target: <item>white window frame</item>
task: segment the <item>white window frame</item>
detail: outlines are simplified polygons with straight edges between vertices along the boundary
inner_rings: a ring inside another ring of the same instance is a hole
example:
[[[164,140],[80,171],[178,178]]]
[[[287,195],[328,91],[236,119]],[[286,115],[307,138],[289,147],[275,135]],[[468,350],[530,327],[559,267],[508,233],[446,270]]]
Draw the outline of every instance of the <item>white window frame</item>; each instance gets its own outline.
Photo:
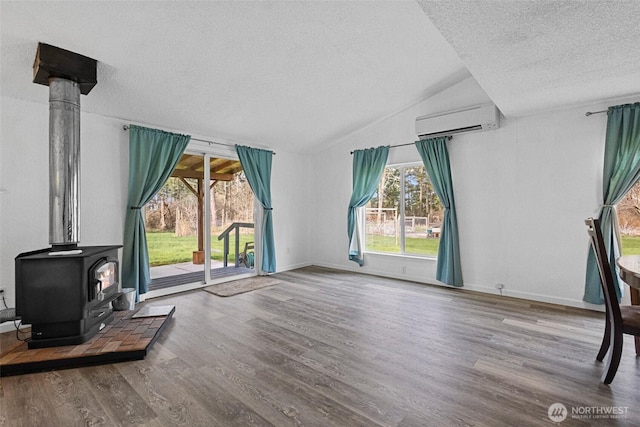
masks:
[[[423,259],[437,259],[437,255],[426,254],[406,253],[406,248],[405,239],[406,235],[405,226],[405,204],[404,202],[406,193],[405,190],[405,169],[412,167],[424,167],[424,163],[417,161],[395,164],[389,164],[385,165],[385,169],[390,168],[398,168],[401,170],[400,179],[401,181],[399,198],[402,203],[399,203],[399,212],[400,236],[400,253],[382,252],[375,251],[367,249],[366,238],[366,206],[359,208],[360,216],[360,223],[361,241],[365,243],[363,253],[388,256],[393,257],[414,258]]]

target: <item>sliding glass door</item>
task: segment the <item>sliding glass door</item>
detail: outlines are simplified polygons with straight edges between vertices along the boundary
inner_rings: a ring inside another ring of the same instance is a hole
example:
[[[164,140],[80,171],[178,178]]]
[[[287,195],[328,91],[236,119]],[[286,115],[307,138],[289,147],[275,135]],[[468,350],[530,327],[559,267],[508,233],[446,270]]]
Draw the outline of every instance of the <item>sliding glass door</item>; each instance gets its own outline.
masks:
[[[211,280],[232,275],[250,273],[254,272],[255,258],[254,215],[254,196],[249,186],[241,166],[239,160],[216,157],[210,157],[210,164],[211,176],[208,201],[209,235],[211,240],[209,244],[212,267],[210,270]]]
[[[212,150],[209,145],[191,142],[164,187],[145,208],[145,217],[148,233],[150,266],[152,280],[149,291],[157,291],[163,289],[180,286],[179,290],[184,290],[184,286],[216,283],[232,276],[253,274],[257,248],[254,231],[254,197],[234,150]]]
[[[203,179],[199,176],[202,172],[204,161],[203,155],[185,153],[163,187],[145,207],[145,216],[151,276],[152,280],[150,290],[154,290],[186,283],[204,280],[204,262],[205,256],[203,235],[200,222],[204,208],[202,195]]]

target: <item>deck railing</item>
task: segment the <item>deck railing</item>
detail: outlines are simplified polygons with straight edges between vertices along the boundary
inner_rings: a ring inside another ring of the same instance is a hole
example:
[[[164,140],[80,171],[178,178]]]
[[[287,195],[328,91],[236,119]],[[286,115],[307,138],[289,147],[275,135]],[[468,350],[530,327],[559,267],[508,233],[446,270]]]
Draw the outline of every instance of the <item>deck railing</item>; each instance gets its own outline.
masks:
[[[239,267],[239,255],[240,251],[239,230],[241,228],[254,228],[254,224],[252,223],[234,222],[218,236],[218,240],[224,239],[223,258],[224,267],[228,267],[229,243],[229,236],[231,232],[235,230],[235,267]]]

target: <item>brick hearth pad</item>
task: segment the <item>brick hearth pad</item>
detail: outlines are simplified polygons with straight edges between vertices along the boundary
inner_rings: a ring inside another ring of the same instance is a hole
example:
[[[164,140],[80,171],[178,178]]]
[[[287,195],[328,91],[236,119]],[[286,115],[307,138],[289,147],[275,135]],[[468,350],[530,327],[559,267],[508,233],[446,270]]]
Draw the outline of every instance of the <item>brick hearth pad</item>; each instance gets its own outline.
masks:
[[[3,336],[1,341],[0,356],[0,377],[59,369],[76,368],[76,367],[144,359],[150,349],[174,313],[175,306],[168,315],[151,317],[131,318],[135,311],[123,311],[115,312],[113,321],[84,344],[34,349],[27,349],[27,343]],[[15,332],[8,332],[1,335],[12,334],[15,338]]]

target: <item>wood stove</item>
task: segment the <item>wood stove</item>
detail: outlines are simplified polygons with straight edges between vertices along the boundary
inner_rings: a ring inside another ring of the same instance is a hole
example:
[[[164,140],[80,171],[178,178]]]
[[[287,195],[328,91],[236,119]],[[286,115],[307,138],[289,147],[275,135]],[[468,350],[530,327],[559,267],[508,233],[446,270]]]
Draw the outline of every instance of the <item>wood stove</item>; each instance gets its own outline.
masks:
[[[31,339],[28,344],[29,349],[65,345],[76,345],[85,342],[108,324],[113,319],[112,301],[120,295],[119,270],[117,251],[122,246],[92,246],[63,251],[58,251],[49,248],[20,254],[15,260],[16,282],[16,314],[20,316],[23,323],[31,323]]]
[[[51,248],[22,253],[15,258],[16,290],[16,314],[21,317],[22,323],[33,325],[28,348],[36,348],[80,344],[88,340],[107,324],[114,317],[110,304],[120,294],[118,250],[121,246],[79,246],[80,144],[80,94],[87,95],[96,84],[96,60],[46,44],[39,43],[34,66],[34,83],[46,85],[49,89],[49,239]]]

